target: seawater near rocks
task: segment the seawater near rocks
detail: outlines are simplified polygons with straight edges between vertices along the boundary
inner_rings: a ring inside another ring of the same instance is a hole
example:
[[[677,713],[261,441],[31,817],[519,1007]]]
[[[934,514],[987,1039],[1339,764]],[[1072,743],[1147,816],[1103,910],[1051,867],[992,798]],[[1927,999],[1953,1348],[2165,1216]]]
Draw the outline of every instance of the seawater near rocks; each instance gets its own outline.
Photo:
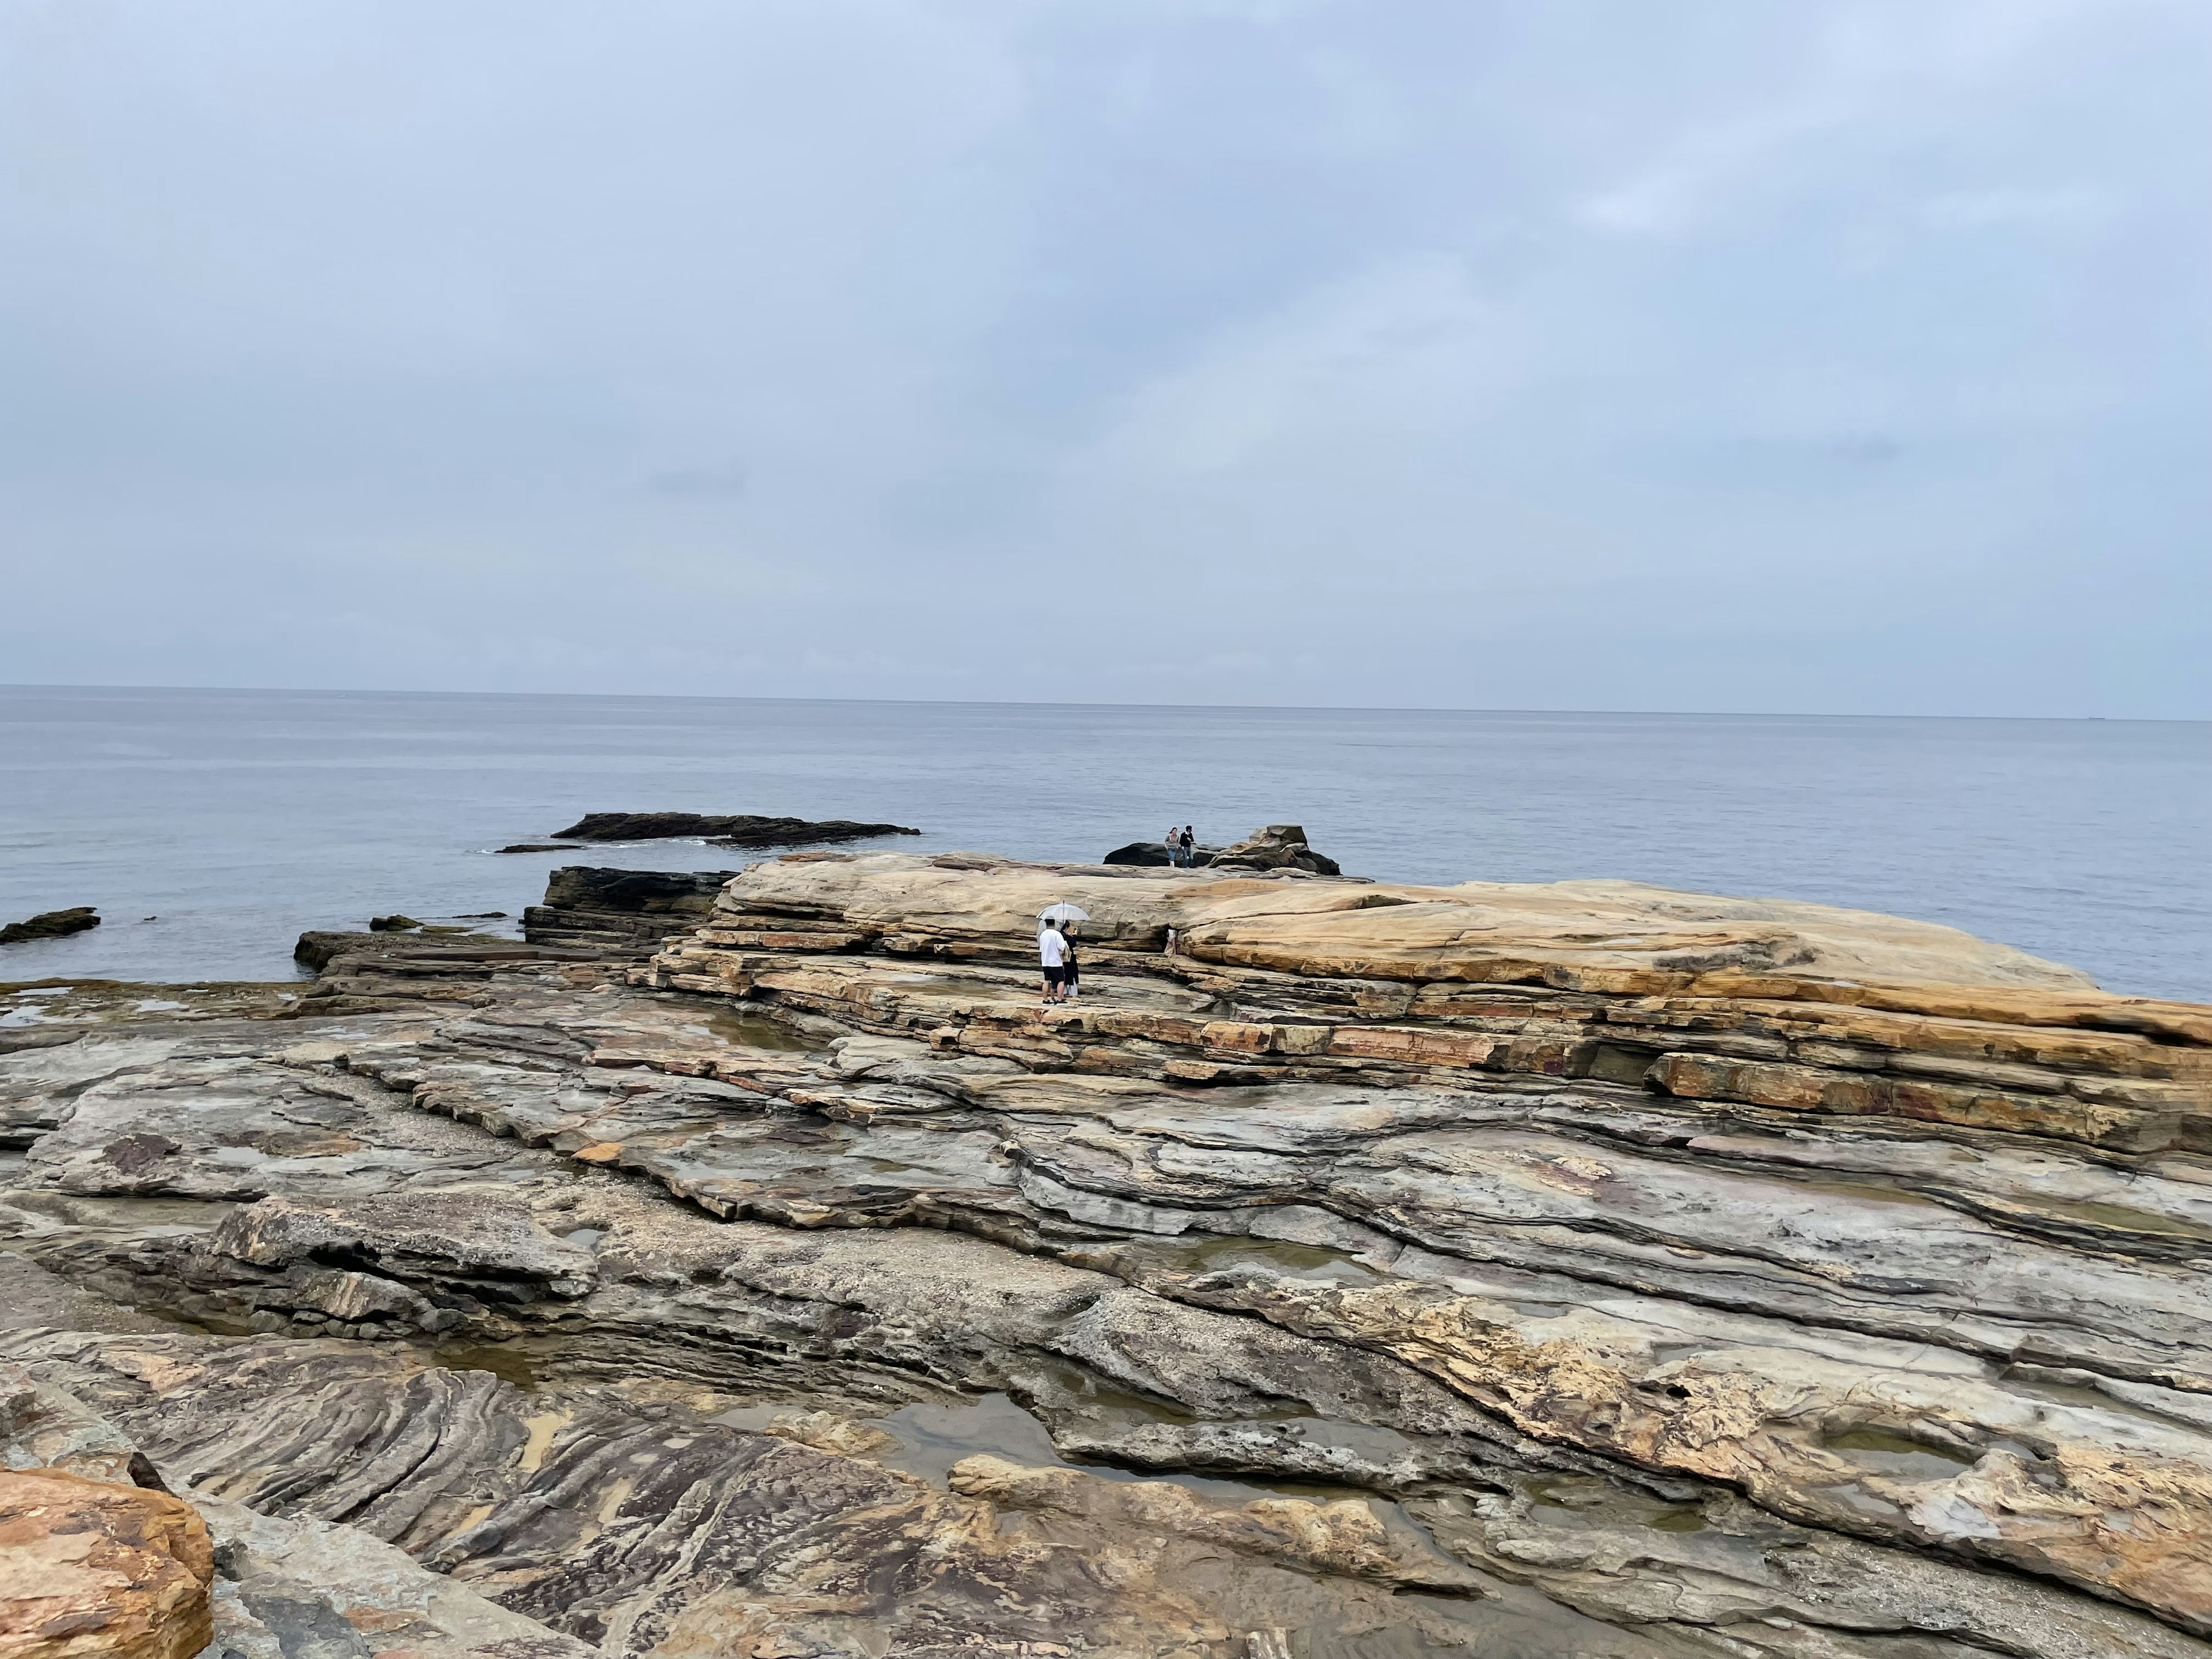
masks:
[[[2071,971],[1918,923],[1608,884],[1402,889],[1297,872],[1038,867],[983,856],[817,853],[747,871],[648,962],[548,945],[385,939],[331,955],[319,1012],[275,1024],[90,1024],[71,1041],[0,1060],[26,1149],[0,1230],[69,1283],[250,1336],[24,1334],[8,1346],[208,1478],[313,1497],[374,1466],[403,1547],[527,1573],[510,1607],[625,1652],[742,1643],[796,1627],[823,1652],[914,1650],[948,1634],[1132,1652],[1512,1650],[1626,1654],[2202,1656],[2207,1361],[2204,1010],[2103,996]],[[687,1492],[714,1513],[713,1572],[686,1577],[647,1551],[620,1588],[566,1600],[557,1583],[605,1584],[603,1528],[667,1527]],[[997,1398],[1048,1434],[908,1471],[878,1436]],[[1035,911],[1064,898],[1091,912],[1083,1007],[1037,1009],[1029,961]],[[819,1569],[754,1543],[766,1491],[805,1492]],[[619,1500],[575,1459],[618,1443],[665,1470]],[[463,1492],[542,1520],[465,1540]],[[1068,1552],[1114,1565],[1117,1590],[1060,1575]],[[927,1534],[952,1567],[929,1583],[908,1571]]]

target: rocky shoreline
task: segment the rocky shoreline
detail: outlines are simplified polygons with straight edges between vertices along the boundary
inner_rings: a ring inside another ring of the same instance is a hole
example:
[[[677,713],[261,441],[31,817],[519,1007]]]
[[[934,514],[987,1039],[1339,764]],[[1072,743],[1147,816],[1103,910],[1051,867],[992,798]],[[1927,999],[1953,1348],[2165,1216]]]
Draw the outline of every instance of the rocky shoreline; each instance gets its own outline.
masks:
[[[0,1145],[19,1149],[0,1190],[0,1356],[21,1369],[4,1462],[57,1467],[52,1418],[126,1475],[132,1454],[228,1535],[272,1528],[263,1566],[210,1579],[241,1659],[354,1651],[778,1655],[1712,1656],[1869,1659],[2212,1655],[2212,1008],[2105,995],[2073,971],[1940,927],[1809,905],[1717,899],[1612,883],[1419,888],[1339,878],[1297,860],[1198,870],[1021,864],[988,855],[806,852],[705,877],[558,871],[525,938],[317,935],[312,986],[179,990],[158,1013],[92,989],[41,992],[36,1022],[0,1031]],[[1082,1000],[1040,1007],[1030,943],[1037,909],[1063,900],[1088,910]],[[286,1572],[288,1527],[371,1572]],[[280,1626],[350,1632],[354,1650],[288,1644]]]

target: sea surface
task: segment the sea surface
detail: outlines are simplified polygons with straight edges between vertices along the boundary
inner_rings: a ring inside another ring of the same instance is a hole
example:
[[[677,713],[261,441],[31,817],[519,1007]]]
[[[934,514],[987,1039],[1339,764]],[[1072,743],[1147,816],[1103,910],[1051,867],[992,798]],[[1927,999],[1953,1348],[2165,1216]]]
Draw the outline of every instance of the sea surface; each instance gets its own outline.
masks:
[[[2185,723],[972,705],[576,696],[0,688],[0,921],[64,906],[96,905],[105,925],[72,939],[0,947],[0,978],[291,979],[295,936],[396,910],[425,920],[502,910],[509,930],[557,864],[733,870],[757,855],[678,841],[519,856],[492,849],[548,835],[586,811],[670,809],[898,822],[926,830],[896,849],[977,848],[1022,858],[1085,861],[1187,820],[1202,842],[1228,842],[1267,822],[1297,822],[1350,872],[1413,882],[1620,878],[1712,893],[1796,897],[1938,921],[2081,968],[2115,992],[2212,1000],[2212,724]]]

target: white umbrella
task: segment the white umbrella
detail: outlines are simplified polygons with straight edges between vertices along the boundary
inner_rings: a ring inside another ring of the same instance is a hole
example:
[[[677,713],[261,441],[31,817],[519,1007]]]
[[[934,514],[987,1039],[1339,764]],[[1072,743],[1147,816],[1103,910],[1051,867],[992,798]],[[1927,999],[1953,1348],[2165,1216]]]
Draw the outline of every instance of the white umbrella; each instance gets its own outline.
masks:
[[[1071,903],[1061,902],[1050,905],[1038,915],[1038,921],[1044,922],[1087,921],[1091,919],[1086,912]]]

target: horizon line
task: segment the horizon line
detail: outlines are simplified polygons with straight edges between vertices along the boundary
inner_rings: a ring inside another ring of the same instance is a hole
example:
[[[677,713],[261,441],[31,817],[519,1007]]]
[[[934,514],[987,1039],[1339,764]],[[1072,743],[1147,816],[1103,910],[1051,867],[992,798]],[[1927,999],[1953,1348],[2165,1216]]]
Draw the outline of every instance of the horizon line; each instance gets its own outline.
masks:
[[[2212,725],[2212,719],[2185,716],[1833,713],[1802,710],[1663,709],[1660,710],[1395,704],[1214,703],[1190,702],[1051,702],[1010,698],[809,697],[736,694],[609,691],[479,690],[356,687],[238,686],[0,682],[0,692],[158,692],[194,695],[257,695],[343,697],[629,700],[695,702],[1152,711],[1171,709],[1237,713],[1578,715],[1632,719],[1711,719],[1881,720],[2003,720],[2033,723],[2180,724]]]

